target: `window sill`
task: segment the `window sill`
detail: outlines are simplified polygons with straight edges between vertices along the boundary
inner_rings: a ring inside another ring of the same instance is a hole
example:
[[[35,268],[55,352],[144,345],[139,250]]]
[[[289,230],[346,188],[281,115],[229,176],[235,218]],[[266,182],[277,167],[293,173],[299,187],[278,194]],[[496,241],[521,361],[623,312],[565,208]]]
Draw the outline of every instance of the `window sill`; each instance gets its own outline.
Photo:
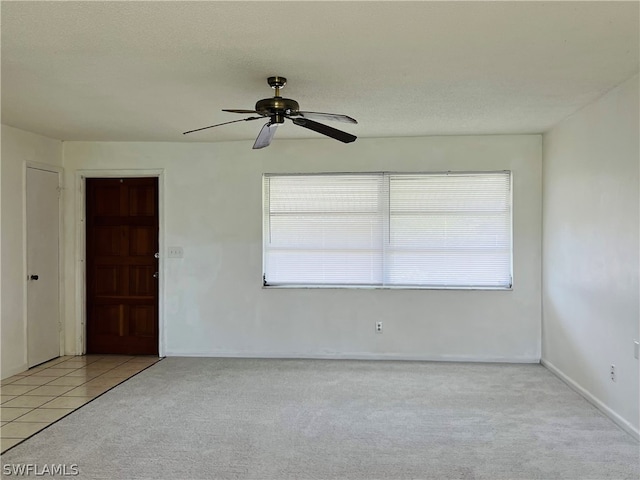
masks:
[[[323,289],[356,290],[420,290],[453,291],[513,291],[513,286],[509,287],[472,287],[454,286],[448,287],[444,286],[440,287],[436,286],[403,286],[361,285],[263,285],[262,288],[266,290],[275,289]]]

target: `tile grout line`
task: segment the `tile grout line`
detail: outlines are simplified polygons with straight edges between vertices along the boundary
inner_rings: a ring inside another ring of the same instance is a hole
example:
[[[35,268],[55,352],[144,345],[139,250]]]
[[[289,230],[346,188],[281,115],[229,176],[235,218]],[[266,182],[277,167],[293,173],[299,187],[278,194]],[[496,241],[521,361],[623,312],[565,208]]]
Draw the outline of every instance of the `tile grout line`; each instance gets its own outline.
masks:
[[[72,409],[72,410],[62,417],[50,423],[42,429],[29,436],[24,438],[19,442],[8,448],[12,448],[23,441],[48,427],[49,425],[53,424],[87,404],[106,393],[117,386],[150,367],[162,359],[160,357],[158,360],[148,365],[144,368],[123,379],[119,382],[114,385],[109,387],[103,392],[97,395],[81,405]],[[41,409],[47,407],[41,406],[33,408],[26,412],[12,420],[7,422],[4,426],[7,426],[8,424],[13,422],[20,423],[18,420],[23,417],[23,416],[33,412],[35,410]],[[132,359],[130,359],[115,367],[107,370],[104,373],[114,370],[116,368],[129,362]],[[49,403],[59,397],[64,396],[64,394],[56,396],[44,404]],[[80,385],[80,386],[84,385],[90,381],[101,376],[102,374],[89,380]],[[23,422],[26,423],[48,423],[46,422]],[[7,408],[21,408],[19,407],[4,407]],[[23,396],[22,394],[17,397]],[[6,438],[12,438],[10,437],[3,437]],[[136,361],[132,363],[137,363]],[[61,378],[60,376],[56,378]],[[62,363],[64,362],[59,362]],[[27,393],[29,392],[24,392]],[[69,397],[72,398],[74,397]],[[57,408],[52,408],[55,409]]]
[[[51,422],[19,422],[18,419],[38,409],[46,409],[45,405],[60,397],[64,396],[64,393],[56,396],[39,407],[31,408],[26,412],[12,420],[6,422],[2,427],[5,427],[12,423],[45,423],[46,425],[41,429],[26,437],[22,438],[4,437],[0,435],[1,439],[20,440],[5,450],[0,450],[0,454],[2,454],[18,445],[27,439],[43,431],[72,413],[90,403],[114,388],[129,380],[162,360],[159,356],[157,360],[145,366],[140,370],[131,374],[125,378],[121,378],[119,382],[112,386],[110,386],[103,392],[95,396],[79,406],[74,408],[69,412],[61,417]],[[111,368],[79,385],[73,387],[70,391],[100,377],[104,374],[112,371],[130,362],[133,364],[138,363],[144,364],[145,362],[132,361],[137,357],[133,357],[116,366]],[[92,362],[76,369],[74,371],[84,368],[88,365],[96,362],[103,358],[110,358],[108,357],[100,357]],[[66,374],[59,377],[54,377],[51,381],[68,376],[70,374]],[[54,364],[48,368],[53,368],[54,365],[58,365],[69,360],[65,360]],[[33,390],[29,390],[23,394],[16,396],[18,398],[23,396]],[[43,385],[35,386],[36,389],[41,386],[48,385],[48,383]],[[23,408],[21,407],[3,407],[6,408]],[[67,397],[70,398],[85,398],[83,397]],[[49,410],[56,410],[55,406]],[[14,382],[7,384],[10,385]],[[70,358],[76,358],[75,356]],[[119,377],[113,377],[114,379]]]

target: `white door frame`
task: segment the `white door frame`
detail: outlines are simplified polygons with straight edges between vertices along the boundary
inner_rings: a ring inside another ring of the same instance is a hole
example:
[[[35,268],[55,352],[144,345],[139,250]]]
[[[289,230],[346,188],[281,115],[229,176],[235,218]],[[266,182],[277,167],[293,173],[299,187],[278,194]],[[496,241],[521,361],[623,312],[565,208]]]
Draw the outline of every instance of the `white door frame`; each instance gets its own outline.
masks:
[[[86,221],[86,191],[85,187],[87,178],[125,178],[158,177],[158,212],[159,230],[158,237],[160,258],[158,267],[160,275],[158,287],[158,320],[159,356],[164,358],[166,345],[164,314],[164,273],[165,269],[164,254],[164,169],[122,169],[104,170],[76,170],[76,248],[76,289],[75,293],[76,313],[76,345],[75,351],[79,354],[86,354]]]
[[[58,263],[58,320],[59,342],[59,355],[62,355],[65,350],[64,307],[64,296],[65,292],[64,277],[64,231],[63,196],[64,192],[63,179],[63,168],[48,164],[30,161],[26,161],[23,170],[23,242],[24,246],[23,251],[23,308],[24,350],[23,361],[28,367],[28,285],[27,234],[27,172],[29,168],[50,172],[57,174],[58,182]]]

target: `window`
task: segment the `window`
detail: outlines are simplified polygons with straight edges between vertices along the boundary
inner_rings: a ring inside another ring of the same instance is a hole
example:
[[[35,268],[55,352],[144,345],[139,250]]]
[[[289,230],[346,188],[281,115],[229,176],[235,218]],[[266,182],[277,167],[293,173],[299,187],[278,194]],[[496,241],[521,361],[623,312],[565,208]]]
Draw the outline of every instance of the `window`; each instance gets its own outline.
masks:
[[[439,288],[510,288],[512,251],[511,228],[511,172],[483,172],[479,173],[396,173],[264,175],[263,255],[264,265],[264,284],[271,286],[361,286]]]

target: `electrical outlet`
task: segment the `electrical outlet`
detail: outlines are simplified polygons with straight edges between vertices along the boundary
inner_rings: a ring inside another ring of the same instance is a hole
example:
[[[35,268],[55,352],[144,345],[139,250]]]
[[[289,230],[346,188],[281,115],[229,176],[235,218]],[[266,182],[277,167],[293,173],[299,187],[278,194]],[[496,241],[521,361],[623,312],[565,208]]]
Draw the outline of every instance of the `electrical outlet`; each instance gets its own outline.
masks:
[[[634,357],[635,359],[639,359],[640,347],[640,343],[638,340],[634,340]]]
[[[168,257],[171,258],[183,258],[183,248],[181,247],[168,247]]]
[[[376,334],[377,333],[382,333],[383,331],[383,322],[379,321],[380,322],[376,322],[375,327]]]
[[[610,367],[610,377],[613,382],[616,382],[616,368],[614,364],[613,363]]]

